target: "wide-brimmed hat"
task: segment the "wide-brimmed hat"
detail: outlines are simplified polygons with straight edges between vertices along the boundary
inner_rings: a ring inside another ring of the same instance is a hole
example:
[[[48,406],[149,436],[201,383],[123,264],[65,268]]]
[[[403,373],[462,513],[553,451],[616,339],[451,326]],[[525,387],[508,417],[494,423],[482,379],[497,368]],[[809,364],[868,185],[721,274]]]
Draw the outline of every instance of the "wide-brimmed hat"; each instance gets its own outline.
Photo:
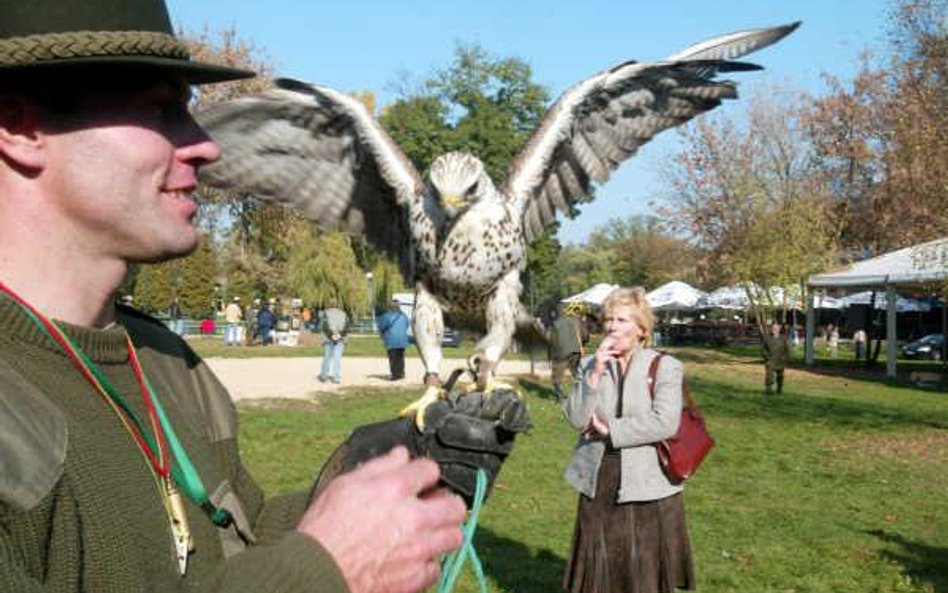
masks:
[[[174,36],[167,10],[163,0],[5,0],[0,5],[0,74],[25,71],[39,68],[108,65],[145,66],[171,70],[180,73],[192,85],[254,77],[254,72],[214,64],[192,61],[186,44]]]

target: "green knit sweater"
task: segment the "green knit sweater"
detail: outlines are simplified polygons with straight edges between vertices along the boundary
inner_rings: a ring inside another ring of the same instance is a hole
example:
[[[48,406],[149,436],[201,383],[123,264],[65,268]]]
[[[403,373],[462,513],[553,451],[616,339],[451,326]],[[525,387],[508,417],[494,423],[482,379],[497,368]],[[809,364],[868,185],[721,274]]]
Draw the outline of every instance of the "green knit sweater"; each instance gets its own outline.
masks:
[[[343,577],[326,551],[315,541],[293,530],[307,503],[304,492],[266,500],[244,467],[238,455],[235,410],[225,390],[198,356],[183,341],[154,320],[129,311],[120,311],[117,326],[99,332],[62,324],[67,334],[98,364],[110,382],[143,420],[145,416],[138,386],[129,364],[124,335],[128,332],[169,419],[213,499],[246,518],[241,534],[236,527],[217,528],[198,507],[186,500],[186,509],[195,544],[184,578],[178,572],[167,516],[147,462],[117,417],[56,346],[10,299],[0,296],[0,324],[6,331],[0,338],[0,591],[77,593],[188,592],[347,592]]]

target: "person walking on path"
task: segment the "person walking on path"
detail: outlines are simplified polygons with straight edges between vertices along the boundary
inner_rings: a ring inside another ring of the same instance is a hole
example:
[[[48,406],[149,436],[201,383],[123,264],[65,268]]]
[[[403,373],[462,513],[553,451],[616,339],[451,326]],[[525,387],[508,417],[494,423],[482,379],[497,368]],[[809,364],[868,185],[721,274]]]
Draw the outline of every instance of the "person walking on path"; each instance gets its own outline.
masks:
[[[243,312],[240,303],[240,298],[235,296],[225,309],[225,327],[224,342],[225,346],[238,346],[241,342],[241,324],[243,317]]]
[[[582,306],[572,303],[560,309],[550,329],[550,340],[549,353],[552,367],[551,378],[554,389],[556,400],[561,401],[566,397],[562,386],[568,372],[571,380],[576,380],[581,359],[584,355],[584,344],[588,339],[588,335],[580,319],[583,313]]]
[[[461,545],[465,502],[437,487],[440,466],[429,459],[411,459],[404,445],[337,478],[315,499],[307,489],[267,497],[242,462],[238,445],[238,415],[231,398],[205,362],[161,321],[113,301],[131,266],[182,258],[195,250],[201,237],[194,223],[198,169],[220,158],[220,150],[189,113],[190,85],[248,78],[254,73],[191,60],[188,45],[176,37],[163,0],[34,0],[0,3],[0,322],[5,330],[0,345],[0,592],[118,593],[151,591],[165,593],[416,593],[438,581],[438,558]]]
[[[324,336],[323,346],[324,350],[319,381],[325,382],[330,380],[337,384],[341,382],[341,362],[344,350],[346,336],[349,320],[347,315],[342,309],[338,308],[336,299],[331,298],[325,311],[320,329]]]
[[[783,334],[781,324],[775,322],[771,324],[770,333],[763,336],[761,350],[765,365],[765,394],[770,395],[774,394],[774,385],[776,382],[776,393],[782,393],[784,385],[784,372],[791,353],[788,338]]]
[[[389,305],[389,309],[378,318],[377,325],[387,351],[390,371],[390,377],[392,381],[403,379],[405,375],[405,350],[410,342],[408,333],[410,321],[407,315],[402,311],[398,300],[393,298]]]

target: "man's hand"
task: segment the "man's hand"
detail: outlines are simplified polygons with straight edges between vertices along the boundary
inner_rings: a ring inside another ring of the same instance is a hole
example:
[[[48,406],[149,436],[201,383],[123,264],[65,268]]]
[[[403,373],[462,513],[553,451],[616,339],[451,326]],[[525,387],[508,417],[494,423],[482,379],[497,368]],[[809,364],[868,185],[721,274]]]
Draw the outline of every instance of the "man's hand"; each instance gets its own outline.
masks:
[[[333,557],[343,574],[352,593],[410,593],[422,590],[434,583],[439,575],[438,556],[458,548],[462,542],[461,524],[465,517],[466,507],[460,498],[442,489],[432,490],[440,479],[437,463],[423,459],[411,460],[405,447],[396,447],[392,451],[367,462],[331,481],[308,508],[296,530],[317,539]]]

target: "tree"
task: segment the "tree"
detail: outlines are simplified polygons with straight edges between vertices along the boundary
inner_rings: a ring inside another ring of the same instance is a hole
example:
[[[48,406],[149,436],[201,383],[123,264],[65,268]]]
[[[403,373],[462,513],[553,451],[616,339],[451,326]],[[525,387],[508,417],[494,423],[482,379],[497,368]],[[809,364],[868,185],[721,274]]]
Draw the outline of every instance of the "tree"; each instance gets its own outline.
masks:
[[[204,233],[196,251],[186,259],[175,261],[175,279],[176,295],[183,311],[190,316],[195,317],[206,315],[214,310],[215,287],[218,274],[217,257],[211,235]]]
[[[293,228],[292,239],[294,247],[288,261],[288,288],[305,302],[324,307],[330,298],[335,298],[341,307],[353,312],[367,313],[367,284],[365,271],[359,267],[352,249],[351,238],[341,230],[319,234],[309,224]]]
[[[601,245],[603,250],[609,254],[610,268],[610,282],[628,286],[642,286],[650,290],[673,279],[698,284],[696,263],[697,255],[696,249],[684,239],[672,235],[666,232],[659,218],[649,215],[636,215],[623,219],[615,217],[594,231],[590,241],[591,245]]]
[[[886,66],[874,66],[865,57],[860,71],[849,87],[830,77],[831,92],[816,99],[806,114],[808,131],[820,163],[836,188],[837,209],[842,225],[842,241],[848,252],[857,256],[886,251],[941,236],[948,230],[948,172],[943,164],[948,161],[948,42],[946,5],[943,0],[904,0],[895,3],[890,18],[891,53]]]
[[[707,256],[707,273],[718,284],[741,282],[753,306],[758,324],[763,332],[765,310],[786,304],[772,301],[773,287],[805,289],[805,279],[831,262],[836,252],[837,227],[830,210],[832,203],[829,187],[821,170],[815,166],[798,118],[799,103],[772,100],[779,92],[769,91],[765,101],[761,95],[751,100],[746,124],[742,127],[722,115],[702,118],[682,131],[686,148],[677,154],[665,174],[672,183],[673,191],[663,212],[667,220],[691,237]]]
[[[557,294],[562,298],[582,291],[597,283],[603,282],[614,283],[613,276],[613,264],[615,257],[611,245],[604,241],[602,235],[594,233],[586,245],[568,245],[562,249],[558,259]]]
[[[135,307],[147,312],[154,313],[166,310],[170,305],[174,297],[174,270],[178,261],[169,261],[158,264],[143,265],[138,268],[138,272],[132,294]]]

